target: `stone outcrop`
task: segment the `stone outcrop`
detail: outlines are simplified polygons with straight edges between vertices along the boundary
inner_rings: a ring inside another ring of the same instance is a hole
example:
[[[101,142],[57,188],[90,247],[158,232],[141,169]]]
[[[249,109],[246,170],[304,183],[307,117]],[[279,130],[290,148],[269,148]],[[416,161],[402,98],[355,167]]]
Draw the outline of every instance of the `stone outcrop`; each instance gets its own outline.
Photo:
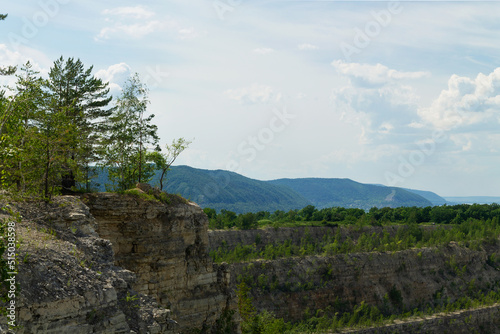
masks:
[[[466,310],[450,313],[438,314],[434,316],[410,320],[375,328],[346,331],[345,333],[356,334],[392,334],[396,333],[415,334],[430,334],[434,333],[445,334],[462,334],[481,333],[496,334],[500,333],[500,304],[491,306],[478,308],[473,310]]]
[[[54,199],[51,203],[12,203],[12,209],[21,215],[19,220],[6,211],[0,212],[1,219],[16,221],[17,238],[20,244],[18,252],[18,273],[16,277],[20,292],[16,298],[16,334],[85,333],[176,333],[174,321],[170,319],[170,311],[148,296],[139,294],[132,287],[136,277],[131,271],[115,266],[114,256],[110,241],[97,237],[95,230],[96,224],[87,207],[74,197],[65,196]],[[1,332],[6,329],[6,319],[0,319]]]
[[[487,253],[483,251],[474,251],[451,244],[445,248],[409,250],[391,253],[358,253],[328,257],[312,256],[301,258],[289,258],[266,261],[261,260],[231,265],[231,282],[234,287],[243,280],[253,287],[252,292],[255,306],[261,310],[265,309],[289,321],[297,321],[303,319],[305,310],[325,310],[330,307],[333,311],[348,311],[363,301],[368,304],[384,308],[384,296],[401,296],[388,301],[388,307],[399,309],[411,309],[436,299],[453,301],[461,297],[470,286],[479,290],[500,284],[500,271],[487,264]]]
[[[209,244],[209,249],[214,250],[221,246],[227,249],[234,249],[238,244],[245,245],[250,245],[255,244],[258,250],[262,250],[268,243],[281,243],[288,241],[295,245],[300,245],[302,238],[308,238],[311,240],[319,242],[326,236],[333,236],[338,232],[340,235],[340,241],[346,240],[347,238],[356,239],[363,233],[370,235],[374,233],[382,236],[384,232],[393,237],[397,233],[399,228],[407,228],[404,226],[386,226],[382,227],[366,226],[360,227],[352,225],[342,226],[335,224],[331,224],[330,226],[288,227],[256,229],[248,230],[211,230],[208,232]],[[430,229],[435,228],[432,226],[423,226],[422,229]]]
[[[325,257],[315,256],[279,259],[271,261],[258,260],[245,263],[214,265],[208,255],[208,249],[220,247],[234,248],[237,244],[254,244],[260,249],[270,242],[289,241],[298,245],[304,237],[319,240],[328,234],[340,233],[342,239],[355,238],[364,232],[395,234],[399,227],[370,227],[368,232],[358,228],[323,227],[311,228],[291,228],[245,231],[208,231],[207,217],[197,205],[175,196],[145,192],[138,189],[129,194],[85,194],[82,199],[66,196],[56,198],[50,203],[11,203],[12,209],[23,216],[16,224],[20,245],[18,257],[18,280],[20,292],[16,299],[17,334],[62,333],[162,333],[166,334],[189,333],[191,329],[204,333],[238,333],[237,312],[228,323],[228,317],[236,308],[234,294],[237,285],[244,280],[250,287],[254,305],[260,310],[267,310],[288,321],[300,321],[308,314],[349,311],[360,302],[395,311],[459,298],[469,291],[488,291],[500,285],[500,268],[497,261],[491,259],[500,257],[499,242],[473,250],[450,242],[447,247],[414,249],[397,252],[357,253]],[[351,333],[440,333],[499,332],[500,306],[487,307],[392,324],[382,328],[357,330]],[[16,219],[6,210],[0,212],[0,219]],[[5,329],[5,319],[0,319],[0,332]]]
[[[191,328],[213,328],[222,314],[235,308],[231,301],[231,293],[228,285],[229,273],[224,266],[214,266],[208,255],[208,219],[201,209],[195,204],[174,196],[169,197],[166,204],[157,200],[147,200],[141,196],[101,193],[85,195],[83,199],[98,223],[97,231],[100,237],[110,240],[115,254],[115,264],[132,271],[137,275],[137,280],[132,286],[136,291],[155,298],[158,302],[171,310],[171,315],[179,324],[179,331],[185,331]]]
[[[273,260],[257,260],[243,263],[231,264],[231,284],[234,288],[243,281],[250,286],[253,303],[259,311],[267,310],[288,321],[302,321],[307,314],[333,314],[337,312],[352,311],[354,306],[363,302],[389,312],[399,312],[420,307],[426,308],[427,303],[433,305],[456,300],[469,292],[487,292],[500,285],[500,266],[490,258],[498,258],[500,251],[500,243],[486,245],[475,251],[452,242],[446,246],[431,248],[412,249],[396,252],[355,253],[330,256],[314,256],[285,258]],[[361,233],[394,234],[402,227],[352,227],[325,226],[239,231],[209,231],[210,249],[233,249],[238,245],[251,245],[260,251],[269,243],[279,244],[286,242],[299,246],[304,237],[311,242],[320,242],[325,236],[338,234],[341,241],[349,238],[356,240]],[[422,333],[410,328],[425,328],[425,333],[443,333],[444,324],[449,324],[448,328],[455,328],[448,333],[467,333],[467,328],[481,328],[494,328],[499,323],[487,318],[499,310],[494,307],[442,316],[410,323],[399,324],[382,329],[363,330],[358,333]]]

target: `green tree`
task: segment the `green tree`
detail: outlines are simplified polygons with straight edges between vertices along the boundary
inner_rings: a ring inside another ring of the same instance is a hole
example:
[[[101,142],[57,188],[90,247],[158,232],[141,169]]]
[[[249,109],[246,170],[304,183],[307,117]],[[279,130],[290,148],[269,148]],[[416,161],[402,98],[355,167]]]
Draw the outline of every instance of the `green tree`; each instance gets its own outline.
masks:
[[[43,92],[41,88],[42,81],[38,76],[38,72],[34,71],[29,61],[21,68],[21,72],[17,76],[17,80],[14,95],[7,99],[4,97],[0,106],[0,162],[0,175],[2,187],[7,188],[13,185],[21,192],[40,192],[39,186],[41,178],[41,165],[39,160],[40,156],[36,156],[34,147],[40,144],[39,132],[35,124],[35,119],[41,111],[45,102]]]
[[[317,210],[316,209],[313,205],[308,205],[299,211],[299,215],[301,215],[302,216],[304,221],[310,221],[312,218],[313,213]]]
[[[237,291],[236,292],[238,300],[238,309],[241,317],[243,321],[242,328],[244,332],[248,332],[249,327],[251,326],[255,316],[256,316],[257,312],[255,308],[252,303],[252,300],[250,294],[251,288],[247,286],[245,282],[241,282],[237,287]]]
[[[113,98],[109,94],[108,84],[92,75],[93,65],[86,69],[80,59],[69,58],[65,61],[62,55],[53,65],[49,72],[49,78],[46,82],[45,87],[52,100],[51,105],[53,112],[63,112],[76,129],[68,138],[66,154],[66,167],[67,173],[63,174],[62,183],[63,192],[71,192],[76,186],[78,181],[83,180],[88,189],[89,186],[89,164],[98,159],[96,148],[100,138],[99,134],[104,131],[103,122],[111,113],[111,109],[106,108]]]
[[[156,145],[159,139],[157,135],[157,125],[151,124],[154,114],[146,116],[147,105],[149,104],[147,87],[141,82],[137,73],[128,79],[121,95],[117,100],[116,106],[108,119],[108,136],[104,142],[103,159],[100,165],[108,168],[109,177],[114,185],[114,190],[125,190],[132,187],[138,182],[147,182],[152,178],[154,170],[153,159],[154,155],[149,154],[147,145]],[[157,152],[160,147],[156,147]]]
[[[40,157],[42,163],[41,165],[43,174],[42,178],[43,186],[43,193],[45,198],[50,198],[52,194],[61,191],[62,186],[60,180],[66,175],[67,171],[76,168],[75,161],[67,159],[67,152],[68,142],[71,142],[74,138],[73,134],[78,128],[72,123],[70,118],[65,113],[54,111],[52,107],[41,112],[34,118],[38,129],[38,136],[37,145],[32,148],[35,157]],[[53,107],[54,101],[49,102]]]
[[[257,228],[257,221],[254,213],[248,212],[250,213],[241,214],[238,216],[236,225],[241,229],[244,230],[248,229]]]
[[[157,169],[161,171],[160,178],[160,190],[163,190],[163,181],[166,176],[167,172],[180,154],[191,144],[191,141],[186,141],[183,137],[176,140],[174,139],[170,145],[166,144],[166,152],[162,153],[159,151],[152,152],[151,159],[154,163]]]
[[[41,88],[43,80],[39,76],[39,72],[33,70],[32,64],[28,61],[21,69],[21,72],[17,76],[16,89],[17,93],[14,99],[13,109],[13,113],[10,118],[11,122],[10,141],[17,147],[17,153],[12,162],[14,163],[14,169],[12,173],[12,181],[16,182],[17,189],[22,192],[38,192],[36,185],[40,176],[37,172],[40,168],[38,163],[39,157],[35,156],[33,148],[38,145],[39,133],[33,122],[40,113],[44,105],[44,94]]]

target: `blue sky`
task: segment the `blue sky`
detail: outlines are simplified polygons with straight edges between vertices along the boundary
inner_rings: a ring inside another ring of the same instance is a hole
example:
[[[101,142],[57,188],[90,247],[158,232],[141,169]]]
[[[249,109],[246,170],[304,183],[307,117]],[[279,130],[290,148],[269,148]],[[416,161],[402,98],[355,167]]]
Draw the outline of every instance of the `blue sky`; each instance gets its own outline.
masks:
[[[80,58],[87,66],[94,65],[94,74],[110,82],[113,94],[118,94],[127,76],[137,71],[150,89],[150,112],[154,113],[163,145],[180,136],[194,141],[177,163],[205,169],[226,169],[263,180],[287,177],[331,177],[350,178],[360,182],[385,184],[433,191],[443,196],[500,195],[500,27],[498,2],[378,2],[205,0],[179,1],[100,1],[40,0],[36,1],[8,1],[1,9],[10,16],[1,23],[0,62],[5,65],[19,65],[30,59],[44,75],[55,60],[60,56]],[[3,78],[4,85],[13,81]]]

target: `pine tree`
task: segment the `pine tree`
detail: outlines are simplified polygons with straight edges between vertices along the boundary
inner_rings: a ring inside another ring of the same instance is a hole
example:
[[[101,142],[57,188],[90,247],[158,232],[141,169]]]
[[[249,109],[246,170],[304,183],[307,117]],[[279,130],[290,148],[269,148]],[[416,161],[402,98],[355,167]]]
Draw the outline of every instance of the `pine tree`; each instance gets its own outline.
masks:
[[[8,98],[2,95],[0,102],[0,166],[2,182],[2,186],[6,188],[15,184],[20,191],[26,191],[26,186],[28,182],[25,174],[33,169],[29,165],[29,157],[30,152],[29,141],[33,134],[33,129],[31,121],[33,116],[33,112],[37,107],[42,93],[40,87],[40,79],[36,77],[38,73],[32,70],[32,66],[29,62],[21,68],[21,73],[17,75],[16,93]]]
[[[93,65],[86,70],[80,59],[69,58],[65,61],[61,56],[54,64],[49,73],[49,79],[46,84],[46,88],[52,99],[51,106],[54,112],[64,112],[75,128],[73,132],[69,134],[66,161],[66,172],[63,176],[62,189],[65,193],[71,192],[77,184],[77,180],[83,180],[88,188],[89,182],[88,172],[90,163],[98,159],[96,149],[99,138],[98,134],[102,132],[105,118],[111,114],[111,109],[106,108],[113,98],[109,94],[108,84],[92,75]],[[79,177],[82,172],[86,172],[83,178]]]

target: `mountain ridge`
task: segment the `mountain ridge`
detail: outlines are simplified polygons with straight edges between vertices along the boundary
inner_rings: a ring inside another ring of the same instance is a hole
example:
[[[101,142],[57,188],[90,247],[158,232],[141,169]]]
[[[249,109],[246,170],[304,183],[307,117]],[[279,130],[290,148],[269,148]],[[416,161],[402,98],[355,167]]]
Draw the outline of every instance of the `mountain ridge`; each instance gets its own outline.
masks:
[[[346,207],[354,207],[367,210],[375,206],[379,207],[416,206],[433,206],[430,201],[419,195],[397,187],[387,187],[376,185],[359,183],[350,179],[324,178],[299,178],[295,179],[279,179],[268,182],[279,185],[286,185],[311,201],[318,209],[337,206]]]
[[[312,205],[318,208],[337,206],[355,207],[367,210],[374,206],[432,206],[433,202],[421,195],[402,188],[363,184],[347,178],[302,178],[298,179],[286,178],[274,180],[264,181],[249,178],[237,173],[223,170],[215,170],[199,169],[188,166],[173,166],[171,171],[169,171],[166,191],[180,194],[185,197],[189,198],[203,207],[209,207],[219,210],[223,209],[240,213],[249,212],[300,209],[307,205]],[[304,180],[311,185],[309,192],[298,191],[289,185],[297,180]],[[427,192],[438,198],[441,198],[433,193]]]
[[[319,177],[303,178],[285,178],[265,181],[253,179],[234,172],[220,169],[216,170],[201,169],[183,165],[171,167],[167,174],[164,190],[170,193],[178,194],[195,202],[202,207],[209,207],[219,211],[224,209],[238,213],[265,211],[272,212],[278,210],[285,211],[301,209],[309,204],[319,208],[339,206],[368,210],[372,207],[423,206],[441,205],[447,202],[433,192],[362,183],[346,178],[323,178]],[[97,180],[99,191],[104,191],[103,184],[109,182],[105,170],[99,173]],[[159,185],[159,172],[149,182],[153,185]]]

